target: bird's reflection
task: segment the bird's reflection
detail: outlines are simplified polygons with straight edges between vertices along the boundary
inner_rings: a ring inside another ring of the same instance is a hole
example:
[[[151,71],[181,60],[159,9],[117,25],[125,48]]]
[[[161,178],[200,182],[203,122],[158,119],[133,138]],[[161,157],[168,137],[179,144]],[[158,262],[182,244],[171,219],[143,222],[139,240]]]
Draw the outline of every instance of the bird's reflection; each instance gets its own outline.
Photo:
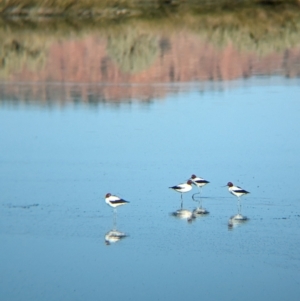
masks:
[[[111,230],[106,233],[104,238],[105,240],[105,244],[107,245],[111,245],[109,244],[115,243],[129,236],[125,233],[118,230],[117,229],[117,215],[116,211],[114,211],[113,216],[113,225]]]
[[[230,217],[230,218],[228,222],[228,229],[230,230],[236,227],[244,224],[248,221],[250,220],[245,216],[244,216],[239,213],[235,215]]]
[[[180,209],[177,210],[171,213],[171,215],[177,218],[187,220],[188,222],[192,222],[195,217],[195,216],[192,211],[185,209],[180,208]]]
[[[111,245],[109,244],[115,243],[121,240],[122,239],[126,238],[128,235],[115,229],[116,230],[111,230],[105,234],[105,244],[107,245]]]
[[[192,195],[192,199],[197,202],[199,203],[198,207],[193,210],[194,214],[197,215],[204,215],[209,214],[209,211],[206,209],[202,207],[202,202],[201,193],[199,192],[197,193],[196,193]]]

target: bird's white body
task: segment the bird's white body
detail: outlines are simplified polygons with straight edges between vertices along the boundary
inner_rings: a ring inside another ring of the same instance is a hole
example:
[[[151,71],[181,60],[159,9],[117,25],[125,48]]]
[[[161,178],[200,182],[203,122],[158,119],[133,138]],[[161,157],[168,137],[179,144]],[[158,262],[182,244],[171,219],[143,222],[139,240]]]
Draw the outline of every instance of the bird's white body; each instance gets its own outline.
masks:
[[[233,185],[231,187],[230,185],[228,189],[230,193],[238,197],[238,198],[244,195],[249,193],[249,192],[245,190],[240,187]]]
[[[198,187],[200,187],[200,188],[208,184],[209,182],[210,184],[210,182],[200,177],[198,177],[194,175],[192,175],[190,179],[193,183],[195,185]]]
[[[113,195],[112,196],[109,192],[108,194],[106,194],[105,198],[105,202],[110,206],[114,208],[115,208],[122,205],[128,204],[129,202],[117,196]]]
[[[185,183],[182,183],[175,186],[169,187],[170,188],[176,191],[181,193],[181,208],[182,210],[183,203],[183,199],[182,197],[183,193],[187,192],[191,190],[192,190],[192,182],[193,181],[189,180]]]
[[[170,188],[178,192],[183,193],[187,192],[191,190],[192,190],[192,185],[191,181],[186,182],[188,183],[182,183],[175,186],[171,187]]]

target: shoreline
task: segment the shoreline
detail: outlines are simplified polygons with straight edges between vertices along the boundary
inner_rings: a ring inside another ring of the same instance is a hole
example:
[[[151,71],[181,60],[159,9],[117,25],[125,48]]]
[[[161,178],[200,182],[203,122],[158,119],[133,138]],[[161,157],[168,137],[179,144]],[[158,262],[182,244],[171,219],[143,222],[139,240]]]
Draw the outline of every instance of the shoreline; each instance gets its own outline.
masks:
[[[161,18],[189,14],[201,16],[202,15],[212,15],[225,13],[230,11],[238,13],[240,11],[245,9],[250,10],[266,10],[272,12],[283,12],[291,10],[300,10],[300,0],[246,0],[238,2],[230,0],[225,0],[211,1],[207,0],[189,1],[156,0],[150,1],[124,0],[110,1],[104,0],[100,1],[94,0],[85,1],[59,0],[46,1],[38,0],[8,0],[0,4],[0,18],[4,20],[16,19],[37,21],[44,18],[52,20],[61,19],[92,20],[135,18]]]

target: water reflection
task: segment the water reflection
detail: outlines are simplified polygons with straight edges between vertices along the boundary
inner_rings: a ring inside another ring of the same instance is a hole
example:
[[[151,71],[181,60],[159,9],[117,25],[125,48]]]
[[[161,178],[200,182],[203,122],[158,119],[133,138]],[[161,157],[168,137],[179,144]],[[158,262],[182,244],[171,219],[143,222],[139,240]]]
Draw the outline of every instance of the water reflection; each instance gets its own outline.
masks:
[[[194,213],[198,215],[204,215],[209,214],[209,211],[207,209],[203,208],[202,204],[202,200],[203,198],[201,197],[201,193],[199,192],[197,193],[196,193],[192,195],[192,199],[196,202],[198,202],[198,207],[194,209]]]
[[[250,220],[247,217],[240,214],[236,214],[236,215],[230,217],[229,221],[228,222],[228,229],[230,230],[236,227],[244,224]]]
[[[107,245],[111,245],[109,244],[115,243],[127,237],[128,237],[128,235],[121,231],[117,230],[117,213],[115,209],[113,212],[113,217],[112,228],[106,233],[104,237],[105,243]]]
[[[159,53],[159,49],[158,36],[152,34],[146,33],[141,33],[135,28],[131,28],[119,33],[115,35],[109,35],[107,43],[107,53],[109,57],[112,61],[116,63],[120,70],[125,73],[132,73],[130,74],[138,73],[147,69],[151,66],[157,57]],[[108,69],[104,65],[104,73]]]
[[[173,216],[180,219],[187,220],[187,222],[192,222],[195,217],[196,217],[193,213],[192,211],[185,209],[181,209],[183,208],[179,209],[171,213],[171,216]]]
[[[180,24],[171,17],[152,21],[132,19],[126,22],[92,25],[83,23],[73,25],[67,22],[45,23],[43,31],[40,22],[29,26],[24,23],[13,22],[0,23],[0,80],[3,84],[0,97],[1,101],[28,103],[29,99],[48,106],[52,101],[61,104],[82,102],[92,105],[100,103],[121,102],[131,103],[133,99],[147,103],[156,98],[163,98],[170,92],[169,85],[177,82],[177,88],[171,91],[177,93],[182,90],[178,83],[199,82],[217,82],[250,77],[254,75],[280,75],[288,77],[300,77],[300,27],[298,15],[293,11],[282,15],[273,14],[271,18],[267,18],[268,22],[255,22],[247,17],[248,11],[242,10],[233,12],[227,11],[217,16],[209,13],[197,17],[193,15],[183,15]],[[24,89],[20,83],[32,83]],[[208,89],[207,84],[203,89]]]
[[[105,244],[107,245],[111,245],[109,244],[115,243],[121,240],[122,239],[126,238],[128,235],[115,229],[114,229],[112,230],[111,230],[105,234]]]

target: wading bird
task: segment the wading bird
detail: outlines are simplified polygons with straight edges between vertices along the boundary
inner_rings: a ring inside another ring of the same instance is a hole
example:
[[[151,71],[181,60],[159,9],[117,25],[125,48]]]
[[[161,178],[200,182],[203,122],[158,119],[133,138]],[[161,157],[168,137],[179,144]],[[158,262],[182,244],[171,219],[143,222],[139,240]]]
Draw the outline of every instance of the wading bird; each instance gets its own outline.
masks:
[[[209,183],[211,183],[210,182],[204,179],[193,174],[190,179],[194,185],[198,187],[199,192],[194,194],[193,197],[192,195],[193,200],[198,201],[199,205],[199,207],[195,209],[195,212],[199,214],[205,214],[209,212],[206,209],[202,208],[202,200],[201,196],[202,188],[203,187]],[[196,200],[195,198],[195,194],[196,195],[199,194],[199,195]]]
[[[227,186],[230,193],[234,195],[238,198],[238,214],[241,214],[241,206],[240,197],[246,194],[247,194],[251,193],[245,190],[240,187],[233,185],[233,183],[232,182],[228,182],[226,186]]]
[[[113,226],[115,229],[116,225],[116,207],[123,205],[130,203],[129,202],[123,199],[109,193],[108,192],[105,196],[105,202],[110,206],[114,208],[113,221]]]
[[[110,206],[114,208],[114,211],[116,211],[116,207],[123,205],[130,203],[129,202],[117,196],[113,195],[109,193],[107,193],[105,197],[105,202]]]
[[[193,181],[189,180],[185,183],[179,184],[175,186],[169,187],[170,188],[176,191],[181,193],[181,207],[182,209],[183,201],[182,194],[191,190],[192,188],[192,182]]]

